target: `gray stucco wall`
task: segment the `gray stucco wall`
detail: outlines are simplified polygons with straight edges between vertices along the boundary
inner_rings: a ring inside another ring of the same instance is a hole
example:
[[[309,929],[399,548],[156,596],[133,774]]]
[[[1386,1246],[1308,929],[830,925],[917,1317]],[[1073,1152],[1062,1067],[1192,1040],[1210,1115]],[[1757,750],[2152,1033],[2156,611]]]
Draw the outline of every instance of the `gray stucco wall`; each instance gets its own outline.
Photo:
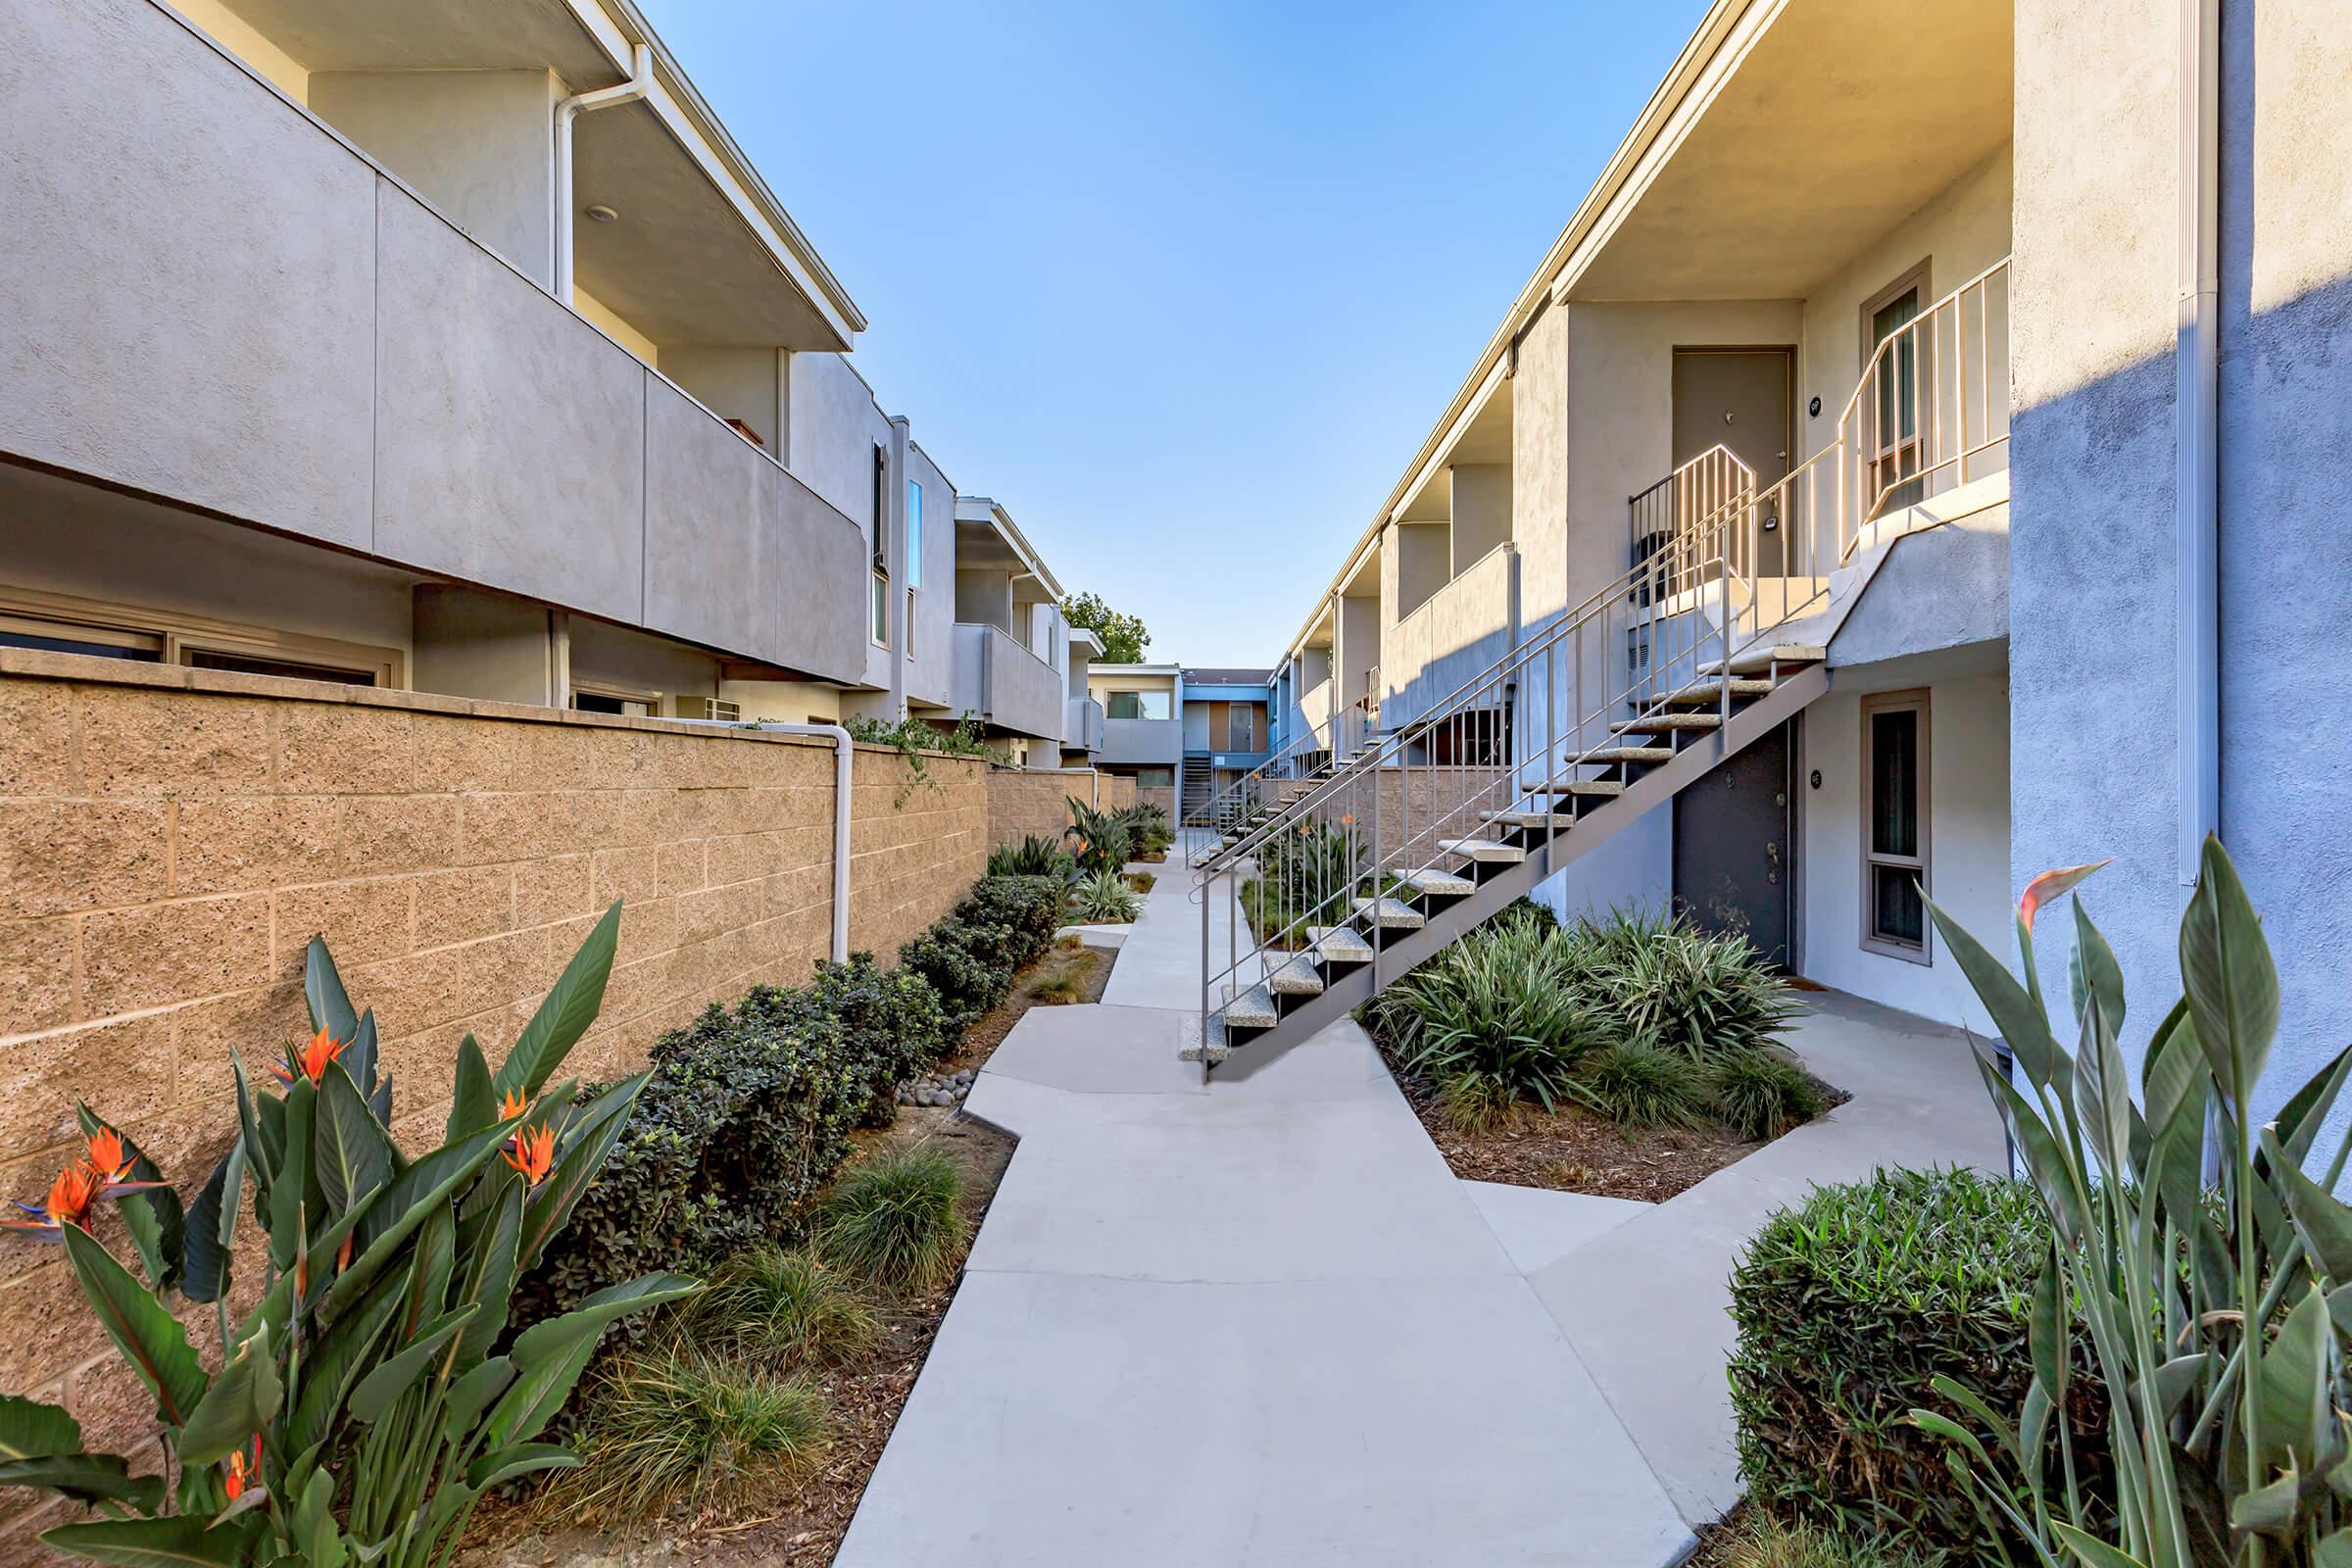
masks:
[[[778,407],[779,356],[787,352],[767,347],[700,346],[662,346],[659,359],[662,374],[721,418],[740,418],[760,436],[763,452],[781,462],[787,461],[780,440],[783,433],[781,412]]]
[[[1511,471],[1507,464],[1453,465],[1449,468],[1451,572],[1457,574],[1509,538],[1512,519]]]
[[[955,492],[953,484],[920,448],[909,444],[907,464],[910,479],[922,489],[922,568],[914,599],[907,685],[909,698],[918,702],[947,702],[952,684],[951,629],[956,618]]]
[[[0,148],[0,449],[342,545],[367,547],[370,522],[375,194],[373,176],[347,152],[230,65],[203,37],[143,0],[50,6],[20,1],[6,6],[8,46],[0,51],[0,93],[11,127]]]
[[[15,46],[0,54],[0,84],[23,134],[0,148],[0,449],[377,558],[408,569],[509,591],[810,674],[853,680],[863,672],[863,640],[839,605],[863,605],[857,526],[698,411],[649,429],[649,400],[686,403],[647,368],[150,0],[93,0],[71,8],[10,7]],[[648,578],[648,528],[665,551],[689,542],[714,579],[792,581],[794,598],[756,605],[738,591],[714,601]],[[659,470],[663,502],[649,514],[649,470]],[[649,440],[689,442],[695,451],[649,452]],[[712,472],[687,476],[710,453]]]
[[[2010,627],[2010,557],[2007,507],[2001,506],[1886,543],[1886,554],[1830,644],[1827,662],[1832,667],[1861,665],[1902,657],[2007,640]]]
[[[2116,856],[2082,893],[2125,965],[2134,1050],[2179,989],[2175,934],[2183,898],[2176,858],[2174,371],[2176,169],[2173,8],[2144,0],[2025,0],[2019,5],[2012,486],[2012,889],[2043,867]],[[2352,1000],[2341,980],[2352,859],[2341,819],[2352,749],[2342,726],[2291,700],[2323,688],[2352,649],[2345,613],[2352,554],[2332,460],[2352,441],[2351,130],[2340,111],[2352,47],[2331,0],[2224,0],[2221,463],[2223,835],[2253,894],[2282,971],[2285,1007],[2265,1099],[2273,1104],[2352,1035]],[[2055,933],[2043,946],[2044,982],[2062,989],[2067,941]]]
[[[563,87],[547,71],[314,72],[309,78],[308,107],[430,202],[462,229],[543,286],[550,282],[553,171],[552,113]]]

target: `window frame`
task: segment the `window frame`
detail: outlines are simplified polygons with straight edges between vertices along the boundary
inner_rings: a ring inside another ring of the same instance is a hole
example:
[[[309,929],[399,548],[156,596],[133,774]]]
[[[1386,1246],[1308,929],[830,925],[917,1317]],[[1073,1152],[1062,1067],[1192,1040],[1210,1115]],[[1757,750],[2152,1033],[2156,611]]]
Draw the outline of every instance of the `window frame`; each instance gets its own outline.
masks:
[[[376,689],[409,690],[407,660],[404,650],[284,631],[239,622],[40,590],[0,588],[0,619],[56,625],[62,638],[153,649],[161,665],[192,667],[188,655],[199,652],[321,667],[320,684],[343,684],[326,677],[335,670],[363,671],[373,675]]]
[[[1915,872],[1924,894],[1932,894],[1933,829],[1932,693],[1927,687],[1864,695],[1860,703],[1860,947],[1867,953],[1931,967],[1934,960],[1934,927],[1923,911],[1920,943],[1913,945],[1879,934],[1876,917],[1876,872],[1883,867]],[[1873,846],[1876,782],[1874,721],[1880,714],[1900,711],[1915,712],[1916,792],[1915,796],[1917,855],[1909,857],[1881,854]]]
[[[1865,454],[1866,473],[1874,490],[1883,492],[1872,503],[1872,515],[1898,511],[1925,496],[1897,502],[1907,486],[1919,483],[1923,476],[1925,432],[1916,428],[1906,435],[1899,430],[1900,408],[1897,404],[1897,430],[1890,439],[1882,430],[1873,450]],[[1936,301],[1932,286],[1932,256],[1925,257],[1863,301],[1859,309],[1857,377],[1870,373],[1879,342],[1873,331],[1876,316],[1915,289],[1918,301],[1913,320],[1925,316]],[[1923,371],[1915,338],[1911,371],[1914,389]],[[1874,424],[1880,416],[1873,410]]]
[[[663,695],[658,690],[629,687],[609,682],[573,680],[569,682],[564,709],[573,711],[597,711],[578,708],[577,699],[583,694],[622,703],[634,703],[644,705],[648,710],[644,713],[598,714],[607,717],[662,717]]]

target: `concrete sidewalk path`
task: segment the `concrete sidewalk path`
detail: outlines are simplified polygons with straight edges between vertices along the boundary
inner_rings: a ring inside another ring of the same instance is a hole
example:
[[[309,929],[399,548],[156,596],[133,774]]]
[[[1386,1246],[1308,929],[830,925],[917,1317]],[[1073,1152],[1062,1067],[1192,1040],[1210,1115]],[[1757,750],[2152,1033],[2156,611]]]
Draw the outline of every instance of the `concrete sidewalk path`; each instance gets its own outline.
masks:
[[[1124,945],[1102,1004],[1028,1012],[983,1071],[965,1108],[1022,1140],[974,1248],[963,1282],[836,1561],[848,1568],[928,1565],[1283,1565],[1582,1564],[1643,1568],[1677,1562],[1692,1536],[1532,1286],[1426,1136],[1359,1028],[1339,1024],[1241,1085],[1208,1085],[1177,1054],[1197,1025],[1200,930],[1186,872],[1167,868]]]

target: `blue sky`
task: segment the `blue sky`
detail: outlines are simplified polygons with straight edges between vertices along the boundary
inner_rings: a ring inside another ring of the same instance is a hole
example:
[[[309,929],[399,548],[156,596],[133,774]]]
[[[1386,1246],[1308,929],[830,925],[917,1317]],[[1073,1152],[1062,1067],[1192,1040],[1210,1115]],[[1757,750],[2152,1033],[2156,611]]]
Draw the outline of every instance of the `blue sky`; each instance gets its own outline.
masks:
[[[1072,593],[1090,589],[1147,620],[1153,658],[1201,664],[1261,664],[1279,654],[1701,15],[1702,0],[1502,4],[922,3],[819,6],[771,0],[640,0],[659,30],[870,319],[853,361],[960,490],[1001,499]]]

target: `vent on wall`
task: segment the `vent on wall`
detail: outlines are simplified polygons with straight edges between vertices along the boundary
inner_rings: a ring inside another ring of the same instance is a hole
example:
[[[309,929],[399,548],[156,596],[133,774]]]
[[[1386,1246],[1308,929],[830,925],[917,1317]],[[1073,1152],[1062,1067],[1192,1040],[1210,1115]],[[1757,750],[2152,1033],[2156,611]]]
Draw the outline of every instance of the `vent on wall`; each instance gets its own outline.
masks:
[[[731,722],[738,722],[742,718],[739,703],[710,697],[684,695],[675,697],[676,716],[680,718]]]

